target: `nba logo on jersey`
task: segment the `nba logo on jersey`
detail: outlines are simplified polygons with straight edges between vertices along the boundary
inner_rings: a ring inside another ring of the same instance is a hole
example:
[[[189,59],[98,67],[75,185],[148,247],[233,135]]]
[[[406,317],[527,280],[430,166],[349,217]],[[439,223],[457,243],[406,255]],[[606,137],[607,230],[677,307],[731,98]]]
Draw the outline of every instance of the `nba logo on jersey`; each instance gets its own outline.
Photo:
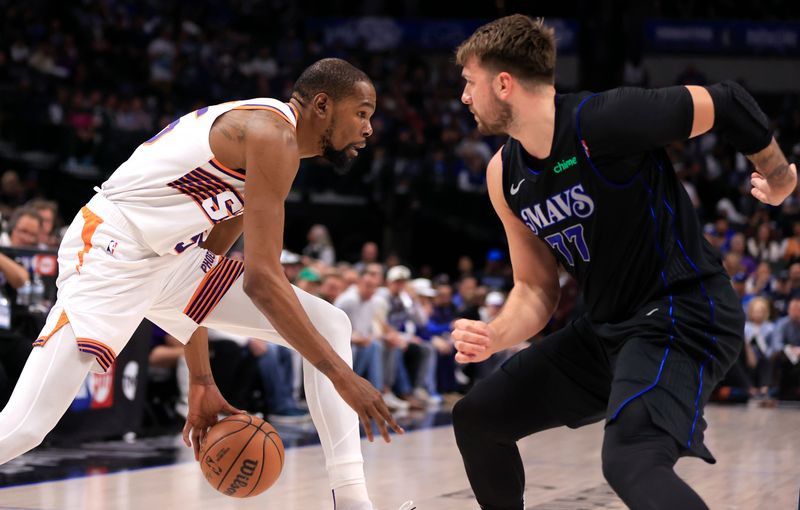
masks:
[[[108,245],[106,249],[107,253],[113,255],[118,245],[118,242],[114,240],[111,240]]]

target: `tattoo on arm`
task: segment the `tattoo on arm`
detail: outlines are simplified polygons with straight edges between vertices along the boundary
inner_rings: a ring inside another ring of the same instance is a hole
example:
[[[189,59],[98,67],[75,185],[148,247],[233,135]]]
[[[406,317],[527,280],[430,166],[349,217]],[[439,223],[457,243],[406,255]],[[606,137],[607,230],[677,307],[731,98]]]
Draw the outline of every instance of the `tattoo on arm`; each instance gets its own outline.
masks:
[[[755,166],[757,171],[767,178],[767,180],[778,184],[782,183],[789,175],[789,165],[783,153],[774,138],[769,146],[760,152],[748,156],[748,158]]]
[[[242,143],[245,139],[245,131],[243,126],[238,123],[232,122],[230,123],[224,124],[219,128],[221,133],[229,140],[238,142]]]

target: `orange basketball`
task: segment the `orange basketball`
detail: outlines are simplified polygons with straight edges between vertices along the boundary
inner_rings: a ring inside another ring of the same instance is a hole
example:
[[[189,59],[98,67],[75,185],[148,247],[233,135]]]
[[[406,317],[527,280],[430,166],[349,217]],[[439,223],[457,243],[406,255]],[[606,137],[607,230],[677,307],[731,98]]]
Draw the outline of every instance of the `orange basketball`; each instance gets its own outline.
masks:
[[[276,430],[267,422],[257,417],[245,414],[227,417],[211,427],[202,447],[200,458],[201,469],[207,481],[218,491],[229,496],[241,498],[256,496],[272,486],[278,478],[283,467],[284,453],[283,444]]]

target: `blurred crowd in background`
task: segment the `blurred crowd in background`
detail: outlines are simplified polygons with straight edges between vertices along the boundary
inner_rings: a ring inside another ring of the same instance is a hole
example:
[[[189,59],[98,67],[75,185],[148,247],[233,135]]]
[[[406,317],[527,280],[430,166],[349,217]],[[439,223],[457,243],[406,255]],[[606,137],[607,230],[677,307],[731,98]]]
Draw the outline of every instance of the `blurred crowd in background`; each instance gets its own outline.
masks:
[[[512,353],[501,353],[482,365],[457,367],[449,334],[451,322],[460,317],[489,320],[500,311],[513,282],[502,234],[485,197],[485,165],[504,140],[480,135],[460,98],[462,82],[449,50],[424,52],[401,47],[389,51],[372,47],[369,41],[332,40],[301,16],[305,7],[318,14],[454,16],[437,7],[409,1],[400,6],[368,1],[351,13],[342,2],[310,2],[304,7],[281,1],[136,2],[123,0],[0,2],[0,209],[3,246],[56,250],[62,229],[92,192],[140,143],[179,116],[209,104],[250,97],[289,98],[294,78],[310,63],[322,57],[342,57],[366,71],[379,93],[373,136],[350,172],[341,177],[322,161],[303,162],[287,211],[287,248],[282,261],[290,281],[342,308],[352,320],[356,370],[381,390],[393,410],[434,406],[466,389]],[[722,400],[800,399],[800,194],[794,194],[780,207],[765,207],[749,195],[750,163],[712,133],[667,148],[677,172],[705,226],[706,239],[719,250],[747,314],[746,347],[737,366],[715,397]],[[218,378],[236,403],[262,406],[270,415],[305,421],[297,357],[283,347],[212,334]],[[579,88],[599,86],[598,73],[614,85],[651,86],[637,47],[591,64],[581,61]],[[800,94],[754,93],[774,125],[777,141],[792,160],[800,159]],[[180,344],[156,330],[150,362],[155,395],[164,393],[167,385],[181,410],[185,371]],[[703,17],[735,12],[743,3],[678,2],[646,8],[635,6],[611,26],[621,26],[621,41],[634,40],[643,16]],[[0,254],[4,293],[0,301],[0,330],[14,331],[14,325],[3,321],[3,307],[26,306],[36,286],[35,276]],[[25,334],[7,334],[15,341],[0,341],[0,400],[6,398],[27,351]],[[563,273],[561,304],[546,332],[557,329],[583,309],[575,281]],[[760,19],[796,15],[785,2],[745,2],[749,15]],[[710,79],[689,61],[671,84],[706,84]],[[580,1],[559,15],[578,18],[593,8],[601,20],[614,13]],[[593,35],[601,29],[584,15],[578,27]],[[491,5],[474,13],[487,19],[503,13]],[[313,211],[337,209],[323,225]],[[241,384],[242,373],[252,375],[251,384]],[[577,59],[581,59],[587,41],[579,44]],[[556,83],[561,92],[575,88]],[[610,60],[612,72],[601,72]]]

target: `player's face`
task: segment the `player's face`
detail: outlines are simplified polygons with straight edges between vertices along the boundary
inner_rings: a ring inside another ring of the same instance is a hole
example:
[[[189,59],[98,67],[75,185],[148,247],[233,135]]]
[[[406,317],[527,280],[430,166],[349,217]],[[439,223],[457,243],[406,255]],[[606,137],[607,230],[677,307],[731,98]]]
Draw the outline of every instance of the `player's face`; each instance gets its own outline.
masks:
[[[373,132],[370,120],[376,108],[376,92],[371,83],[361,81],[354,84],[354,93],[333,105],[334,109],[329,126],[322,136],[323,157],[327,159],[338,169],[346,170],[358,154],[358,150],[363,149],[366,144],[366,140]]]
[[[493,89],[493,81],[496,75],[480,66],[476,58],[472,57],[466,63],[462,71],[462,76],[466,82],[461,98],[462,102],[468,106],[476,121],[479,131],[485,135],[506,134],[512,119],[512,113],[510,105],[500,100]]]

